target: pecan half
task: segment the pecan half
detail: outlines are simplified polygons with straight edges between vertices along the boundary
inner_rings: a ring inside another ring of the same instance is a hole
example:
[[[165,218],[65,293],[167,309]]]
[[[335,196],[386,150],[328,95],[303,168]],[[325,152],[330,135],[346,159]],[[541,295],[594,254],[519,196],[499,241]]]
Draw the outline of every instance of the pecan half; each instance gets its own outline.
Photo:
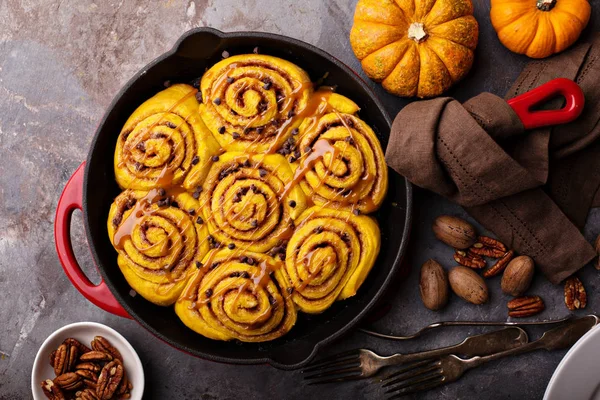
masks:
[[[125,369],[123,371],[123,377],[118,387],[117,388],[116,393],[119,395],[123,395],[129,392],[132,388],[133,387],[127,376]]]
[[[80,376],[84,384],[87,386],[91,383],[95,384],[97,382],[98,376],[97,374],[91,371],[87,370],[76,370],[76,374]]]
[[[503,255],[494,265],[483,273],[484,278],[489,278],[497,275],[501,273],[507,266],[514,256],[514,251],[510,250]]]
[[[565,303],[568,309],[572,311],[578,309],[582,309],[586,307],[587,303],[587,295],[584,287],[582,283],[578,277],[572,276],[566,280],[565,285],[564,291],[565,299]]]
[[[113,360],[113,357],[109,354],[104,352],[98,351],[91,351],[89,352],[84,354],[80,357],[80,361],[88,362],[88,361],[92,362],[96,362],[96,361],[100,362],[111,361]]]
[[[477,242],[468,250],[471,252],[480,256],[495,258],[500,258],[507,252],[507,248],[504,244],[497,240],[486,236],[479,236]]]
[[[123,366],[119,360],[113,360],[104,366],[98,378],[96,390],[96,394],[100,400],[107,400],[112,397],[119,385],[123,377]]]
[[[44,393],[48,399],[53,400],[65,400],[65,396],[59,387],[50,379],[46,379],[45,381],[41,382],[41,387]]]
[[[532,316],[537,314],[541,312],[545,309],[545,305],[542,299],[538,296],[525,296],[516,298],[508,302],[508,313],[509,317],[513,317],[522,318]]]
[[[76,362],[78,354],[78,350],[76,346],[70,346],[63,343],[59,347],[56,351],[53,364],[54,370],[56,375],[58,376],[70,371],[71,371]]]
[[[58,376],[54,379],[54,383],[62,389],[66,391],[72,391],[80,388],[83,384],[81,376],[73,372],[68,372]]]
[[[96,336],[91,343],[92,348],[93,350],[103,352],[111,355],[114,359],[119,359],[122,363],[123,359],[119,351],[105,338],[101,336]]]
[[[477,255],[466,252],[458,249],[454,255],[454,260],[459,264],[471,268],[476,269],[480,269],[486,267],[486,260],[481,257]]]
[[[57,350],[55,350],[50,354],[50,358],[49,362],[50,364],[54,369],[54,362],[57,352]]]
[[[79,391],[74,395],[76,395],[75,400],[99,400],[94,390],[88,389],[84,389],[83,391]]]
[[[80,355],[84,354],[91,351],[91,349],[80,342],[76,339],[72,338],[67,338],[63,343],[68,345],[69,346],[76,346]]]
[[[100,372],[102,368],[98,364],[91,362],[83,362],[85,363],[80,363],[74,366],[75,370],[87,370],[97,374],[98,373]]]

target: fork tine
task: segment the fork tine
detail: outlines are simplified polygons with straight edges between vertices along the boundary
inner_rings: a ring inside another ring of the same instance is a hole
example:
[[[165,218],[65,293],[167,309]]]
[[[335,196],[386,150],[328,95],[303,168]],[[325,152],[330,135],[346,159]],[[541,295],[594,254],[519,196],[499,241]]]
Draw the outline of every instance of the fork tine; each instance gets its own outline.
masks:
[[[382,387],[388,387],[392,385],[395,385],[402,382],[404,384],[410,380],[411,378],[415,378],[423,376],[429,373],[434,371],[440,367],[440,363],[439,360],[428,365],[410,370],[393,380],[391,381],[387,381]]]
[[[315,361],[307,366],[302,372],[309,372],[313,370],[321,368],[325,365],[336,361],[349,358],[354,357],[358,358],[360,354],[358,349],[355,349],[343,352],[334,354]]]
[[[445,382],[443,377],[438,375],[437,377],[431,377],[430,380],[404,388],[399,390],[392,396],[387,399],[389,400],[395,399],[409,394],[418,392],[427,391],[440,386],[444,384]]]
[[[352,366],[345,368],[332,370],[319,373],[303,377],[306,380],[316,379],[320,378],[331,377],[335,375],[341,375],[358,371],[362,371],[359,364],[354,366]]]
[[[356,356],[347,357],[337,360],[333,360],[327,363],[312,367],[306,369],[302,371],[304,374],[311,373],[320,372],[324,372],[327,370],[334,368],[338,369],[345,366],[351,365],[356,363],[360,366],[360,358]]]
[[[387,394],[395,392],[412,386],[440,377],[444,378],[440,371],[428,371],[416,376],[401,381],[396,385],[392,387],[387,387],[388,390],[385,393]]]
[[[404,367],[380,380],[381,383],[385,382],[384,387],[394,384],[395,380],[390,382],[390,380],[398,377],[408,372],[417,370],[422,367],[430,365],[434,362],[436,362],[439,360],[426,360],[414,363],[404,366]]]
[[[347,371],[343,376],[337,376],[333,378],[322,379],[312,380],[308,382],[308,385],[325,384],[329,383],[338,382],[348,381],[361,379],[362,375],[362,371],[360,368],[356,368],[352,371]]]

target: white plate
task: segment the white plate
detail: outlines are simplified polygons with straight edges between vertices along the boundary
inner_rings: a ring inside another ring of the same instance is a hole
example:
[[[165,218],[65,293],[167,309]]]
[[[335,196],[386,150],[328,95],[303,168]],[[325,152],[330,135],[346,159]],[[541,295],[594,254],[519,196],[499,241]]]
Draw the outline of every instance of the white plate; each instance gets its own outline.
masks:
[[[595,327],[583,336],[568,352],[562,360],[555,371],[548,385],[543,400],[600,400],[600,329]]]
[[[33,366],[31,383],[33,396],[35,400],[48,400],[41,388],[41,382],[47,379],[52,379],[56,376],[53,369],[49,363],[49,357],[52,351],[56,349],[64,340],[70,337],[77,339],[84,344],[89,347],[92,339],[98,335],[105,337],[123,356],[123,363],[129,379],[133,385],[131,396],[131,400],[140,400],[143,394],[145,382],[143,367],[137,354],[131,345],[123,336],[113,329],[105,325],[93,322],[80,322],[64,326],[56,331],[47,338],[41,346],[36,356]]]

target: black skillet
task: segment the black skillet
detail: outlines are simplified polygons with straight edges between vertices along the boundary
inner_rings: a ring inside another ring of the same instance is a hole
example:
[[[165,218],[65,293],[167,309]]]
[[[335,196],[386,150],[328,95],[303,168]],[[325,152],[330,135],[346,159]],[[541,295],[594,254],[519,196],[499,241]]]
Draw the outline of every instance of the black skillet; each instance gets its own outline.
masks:
[[[58,203],[55,225],[55,237],[58,254],[66,274],[77,289],[94,304],[114,314],[134,319],[160,339],[185,352],[209,360],[239,364],[267,363],[281,369],[295,369],[306,365],[319,349],[352,329],[373,307],[390,284],[406,249],[411,218],[411,185],[402,177],[390,170],[389,191],[384,204],[377,214],[382,232],[382,247],[375,266],[357,294],[348,300],[336,303],[323,314],[310,316],[300,313],[295,327],[285,337],[266,343],[221,342],[202,337],[183,325],[171,307],[158,307],[138,296],[129,296],[130,288],[117,266],[116,255],[107,235],[107,218],[110,205],[119,192],[114,176],[113,156],[118,135],[127,118],[141,103],[163,89],[165,81],[188,83],[222,58],[225,50],[231,55],[250,53],[258,46],[261,53],[280,57],[295,63],[307,71],[314,82],[327,75],[322,84],[337,87],[337,91],[355,101],[362,108],[359,114],[376,132],[384,148],[387,144],[391,123],[383,106],[365,82],[349,68],[334,57],[315,47],[301,41],[273,34],[249,32],[224,33],[210,28],[198,28],[185,33],[170,51],[159,57],[136,74],[121,90],[108,108],[98,128],[87,158],[69,180]],[[75,208],[83,211],[85,228],[90,249],[102,279],[99,285],[92,284],[79,267],[73,253],[70,238],[70,218]]]

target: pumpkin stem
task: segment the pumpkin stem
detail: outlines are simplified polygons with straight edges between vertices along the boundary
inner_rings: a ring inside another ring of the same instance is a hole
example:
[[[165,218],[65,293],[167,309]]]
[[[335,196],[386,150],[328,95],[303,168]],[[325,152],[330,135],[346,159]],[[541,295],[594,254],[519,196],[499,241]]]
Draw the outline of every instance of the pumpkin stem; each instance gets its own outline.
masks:
[[[555,7],[557,0],[537,0],[537,8],[542,11],[549,11],[553,9]]]
[[[419,22],[415,22],[410,25],[410,26],[408,30],[408,37],[418,43],[420,43],[426,39],[428,35],[426,31],[425,32],[424,24]],[[539,0],[542,1],[544,0]]]

